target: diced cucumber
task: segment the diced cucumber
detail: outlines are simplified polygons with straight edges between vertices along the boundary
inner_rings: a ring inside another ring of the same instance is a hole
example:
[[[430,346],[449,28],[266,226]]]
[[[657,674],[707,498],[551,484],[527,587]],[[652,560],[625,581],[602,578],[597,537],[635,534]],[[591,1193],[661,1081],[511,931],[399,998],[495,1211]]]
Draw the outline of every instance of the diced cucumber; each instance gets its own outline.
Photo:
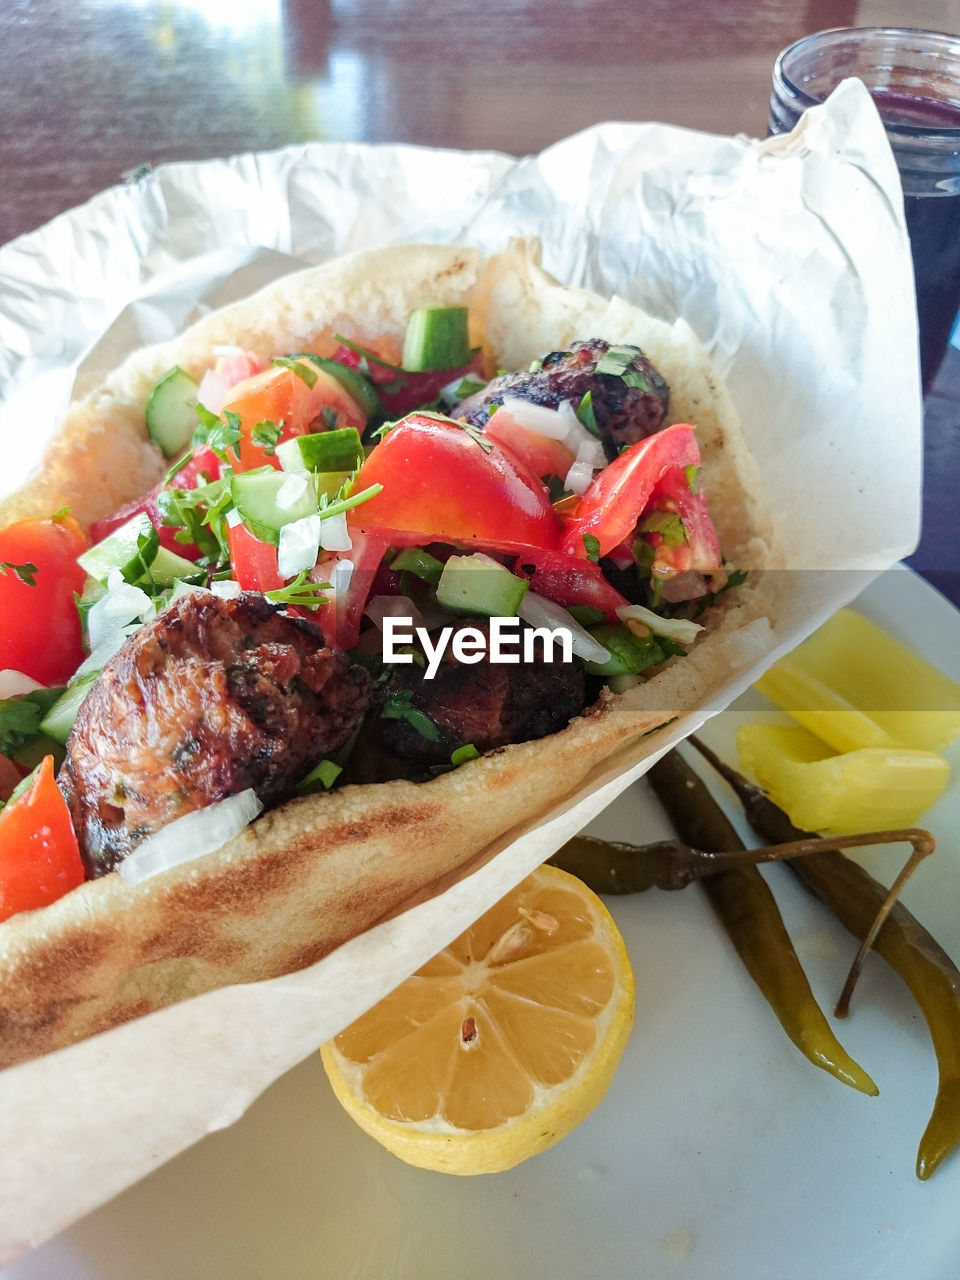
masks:
[[[171,585],[175,580],[196,575],[199,569],[193,562],[161,546],[157,531],[145,513],[139,513],[78,557],[78,562],[91,577],[102,583],[106,582],[112,570],[119,569],[126,582],[136,583],[149,580],[162,585]]]
[[[279,533],[282,526],[314,514],[318,511],[317,493],[310,475],[303,475],[306,483],[302,494],[289,505],[281,506],[278,500],[281,490],[293,477],[282,471],[271,469],[232,474],[230,478],[231,497],[244,523],[255,536],[276,545],[279,541]]]
[[[277,445],[276,455],[285,472],[352,472],[365,455],[360,436],[355,428],[340,428],[332,430],[293,437]]]
[[[445,564],[437,586],[437,603],[456,613],[480,614],[491,617],[515,616],[529,585],[528,581],[514,575],[496,561],[482,554],[468,556],[451,556]]]
[[[72,728],[80,706],[89,692],[92,684],[99,672],[90,672],[67,688],[64,692],[50,708],[40,724],[40,729],[56,742],[65,744]]]
[[[167,458],[175,457],[184,450],[190,441],[198,424],[197,401],[198,383],[179,366],[175,366],[156,383],[147,400],[145,408],[145,420],[148,433]]]
[[[413,311],[408,320],[403,347],[402,366],[405,371],[415,372],[433,370],[456,369],[468,363],[471,357],[468,335],[468,309],[464,307],[428,307]]]
[[[299,353],[294,358],[308,360],[335,379],[351,397],[365,414],[369,421],[379,416],[383,411],[379,397],[372,383],[359,371],[334,360],[309,353]]]
[[[636,636],[626,627],[619,624],[611,623],[592,628],[591,635],[610,653],[610,658],[604,663],[585,661],[584,666],[589,673],[603,676],[634,675],[665,660],[666,654],[653,635],[643,638]]]
[[[405,548],[396,553],[390,563],[390,568],[398,572],[408,572],[433,586],[439,583],[444,567],[443,562],[421,548]]]

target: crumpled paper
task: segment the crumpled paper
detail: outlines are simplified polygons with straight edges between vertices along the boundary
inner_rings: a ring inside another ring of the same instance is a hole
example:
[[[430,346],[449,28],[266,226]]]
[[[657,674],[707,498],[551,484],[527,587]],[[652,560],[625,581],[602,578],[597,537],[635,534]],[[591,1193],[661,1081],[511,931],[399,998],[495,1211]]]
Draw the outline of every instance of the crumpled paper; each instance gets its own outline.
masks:
[[[410,241],[461,241],[494,250],[516,233],[541,236],[546,268],[567,283],[616,294],[666,318],[682,316],[697,329],[733,394],[758,462],[791,572],[790,600],[773,633],[757,627],[755,656],[717,696],[597,772],[580,791],[462,882],[349,943],[310,969],[273,981],[215,991],[0,1075],[0,1262],[49,1237],[203,1136],[234,1121],[265,1088],[426,960],[650,767],[659,755],[736,697],[763,668],[916,544],[919,528],[921,412],[912,272],[897,171],[875,108],[859,82],[849,81],[787,136],[763,141],[717,137],[654,124],[601,124],[527,159],[395,147],[319,144],[219,161],[166,166],[135,185],[113,189],[0,250],[0,429],[5,461],[0,491],[14,489],[36,464],[69,399],[94,386],[129,350],[174,334],[197,315],[293,269],[353,249]]]

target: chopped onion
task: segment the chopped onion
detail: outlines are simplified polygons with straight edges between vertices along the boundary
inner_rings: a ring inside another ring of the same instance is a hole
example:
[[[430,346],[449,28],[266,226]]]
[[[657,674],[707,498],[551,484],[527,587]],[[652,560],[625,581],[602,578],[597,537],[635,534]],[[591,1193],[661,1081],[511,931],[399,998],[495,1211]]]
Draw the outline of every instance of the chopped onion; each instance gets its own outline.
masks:
[[[307,490],[308,484],[306,476],[301,473],[289,473],[286,477],[276,493],[276,505],[281,510],[288,510],[296,504]]]
[[[175,820],[147,839],[119,864],[120,875],[127,883],[137,884],[163,871],[216,851],[244,829],[263,810],[263,804],[251,788],[223,800],[186,814]]]
[[[414,602],[406,595],[377,595],[370,598],[365,609],[365,613],[379,630],[383,630],[383,618],[388,617],[410,619],[414,627],[423,625],[423,617]]]
[[[300,571],[312,568],[316,563],[319,555],[321,532],[321,521],[318,515],[311,515],[282,526],[279,535],[278,558],[278,570],[281,577],[287,579],[296,576]]]
[[[333,552],[351,551],[353,544],[347,526],[346,512],[342,511],[325,517],[321,513],[320,536],[320,546],[325,550]]]
[[[216,579],[211,581],[209,589],[212,594],[222,599],[229,600],[238,598],[242,591],[240,583],[232,579]]]
[[[210,369],[205,372],[197,390],[197,401],[212,414],[219,415],[227,401],[230,385],[225,378],[214,369]]]
[[[225,514],[225,519],[228,527],[234,528],[242,524],[242,518],[236,507],[230,507]]]
[[[563,441],[568,434],[569,426],[557,410],[546,407],[521,398],[508,396],[503,399],[502,406],[518,426],[547,438]]]
[[[688,645],[693,643],[698,633],[704,629],[702,625],[687,619],[667,619],[640,605],[626,605],[617,609],[617,616],[625,623],[631,620],[640,622],[647,626],[652,633],[671,639],[681,644]]]
[[[331,589],[334,595],[339,598],[345,595],[349,588],[355,566],[353,561],[349,559],[339,559],[335,563],[330,574]]]
[[[16,697],[46,687],[22,672],[12,669],[0,670],[0,699],[6,699]]]
[[[520,617],[533,627],[561,628],[571,632],[573,652],[585,660],[602,664],[610,659],[610,652],[584,629],[565,608],[532,591],[528,591],[522,599],[518,611]]]
[[[594,469],[592,465],[578,456],[569,469],[564,480],[564,488],[573,493],[580,495],[584,493],[592,481]]]
[[[247,354],[244,348],[235,344],[224,344],[214,344],[211,349],[213,355],[218,358],[230,356],[242,356]]]
[[[118,634],[125,638],[125,628],[135,620],[143,622],[156,615],[156,605],[143,590],[126,582],[117,568],[109,573],[106,593],[90,608],[87,618],[88,637],[91,649],[99,649]]]

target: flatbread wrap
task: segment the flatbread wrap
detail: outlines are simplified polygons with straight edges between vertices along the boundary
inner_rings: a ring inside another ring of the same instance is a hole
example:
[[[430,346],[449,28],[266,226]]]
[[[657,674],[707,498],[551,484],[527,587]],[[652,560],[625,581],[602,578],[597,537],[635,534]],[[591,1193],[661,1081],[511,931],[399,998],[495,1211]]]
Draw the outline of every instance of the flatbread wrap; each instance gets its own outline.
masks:
[[[267,978],[309,966],[344,941],[478,866],[621,756],[634,760],[645,735],[696,705],[757,656],[775,609],[776,552],[758,476],[729,398],[688,325],[652,320],[624,302],[562,287],[539,268],[535,244],[519,241],[493,257],[462,247],[404,246],[346,257],[283,279],[255,296],[204,317],[178,339],[133,354],[98,390],[72,406],[38,476],[0,506],[0,526],[67,508],[86,530],[159,483],[170,465],[147,437],[144,406],[160,379],[175,366],[198,382],[227,346],[264,361],[306,352],[323,359],[345,334],[355,346],[398,357],[408,319],[417,309],[465,307],[486,377],[600,340],[604,353],[638,346],[669,386],[669,406],[660,428],[695,423],[700,461],[686,470],[689,490],[706,494],[725,566],[738,572],[732,586],[724,570],[697,604],[696,637],[615,693],[601,677],[568,723],[537,737],[462,754],[455,768],[424,765],[417,779],[350,781],[329,792],[283,799],[218,850],[132,884],[103,863],[99,874],[45,907],[13,916],[0,925],[0,1066],[20,1062],[215,987]],[[548,577],[514,545],[512,566],[536,591]],[[587,571],[596,536],[574,521],[566,526]],[[481,538],[448,541],[467,556],[501,550]],[[483,455],[492,447],[469,421],[463,432]],[[340,618],[321,608],[325,631],[337,635]],[[363,506],[352,512],[355,539],[363,530]],[[376,449],[354,479],[360,487]]]

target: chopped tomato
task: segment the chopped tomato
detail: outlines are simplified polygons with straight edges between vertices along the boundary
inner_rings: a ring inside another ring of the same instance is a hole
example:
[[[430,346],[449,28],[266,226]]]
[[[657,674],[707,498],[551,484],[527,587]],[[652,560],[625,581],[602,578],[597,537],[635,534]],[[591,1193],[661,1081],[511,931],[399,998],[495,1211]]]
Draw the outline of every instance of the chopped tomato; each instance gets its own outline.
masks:
[[[702,494],[691,489],[685,471],[671,469],[655,488],[649,506],[649,510],[675,513],[680,517],[684,529],[685,541],[679,546],[664,545],[657,549],[657,559],[667,564],[679,574],[688,571],[708,572],[720,566],[722,558],[717,535]]]
[[[585,536],[596,540],[596,551],[601,556],[606,555],[631,535],[640,517],[649,506],[658,486],[669,476],[670,494],[676,497],[683,489],[692,500],[699,497],[691,492],[687,469],[699,467],[700,457],[693,426],[674,424],[626,449],[593,480],[566,519],[567,530],[562,541],[562,550],[583,559],[588,554]],[[707,524],[717,556],[714,567],[719,563],[719,548],[704,505],[701,498],[695,503],[684,503],[689,508],[698,507],[698,526],[707,546]]]
[[[228,542],[232,576],[240,585],[242,589],[263,592],[279,589],[285,583],[279,572],[277,547],[259,539],[242,523],[228,524]]]
[[[93,523],[90,530],[92,544],[98,543],[134,516],[145,512],[158,532],[160,542],[165,548],[189,559],[197,559],[201,551],[195,544],[179,542],[176,537],[178,527],[164,524],[157,497],[164,487],[191,490],[220,477],[220,460],[212,450],[202,447],[195,450],[190,461],[176,473],[168,487],[160,483],[146,494],[126,504],[111,515]]]
[[[215,367],[215,372],[230,388],[235,385],[264,371],[266,364],[256,354],[248,351],[240,351],[223,355],[218,358]]]
[[[70,515],[56,518],[29,518],[0,531],[0,668],[17,670],[48,686],[65,683],[85,657],[81,641],[81,626],[73,595],[82,591],[87,574],[76,562],[88,543],[80,526]]]
[[[539,551],[524,552],[517,559],[512,572],[530,580],[532,590],[556,603],[568,608],[572,605],[588,606],[602,610],[610,621],[617,621],[616,609],[630,602],[608,582],[598,564],[563,552]]]
[[[560,441],[546,437],[517,424],[508,408],[501,407],[492,415],[484,429],[484,436],[497,442],[538,476],[556,476],[565,478],[575,460],[575,455]]]
[[[353,486],[355,493],[377,483],[384,485],[382,491],[350,513],[350,526],[385,533],[392,545],[445,541],[470,546],[518,552],[529,547],[556,548],[563,530],[541,480],[494,442],[478,440],[454,421],[425,414],[412,414],[390,430],[362,466]]]
[[[234,386],[220,416],[232,412],[240,417],[239,457],[231,450],[231,460],[236,470],[245,471],[265,465],[280,468],[275,456],[253,442],[253,432],[257,425],[266,421],[281,426],[280,440],[324,430],[332,425],[340,428],[353,427],[362,433],[366,426],[366,415],[339,382],[320,368],[305,362],[306,379],[290,366],[276,365]]]
[[[33,781],[24,792],[0,811],[0,921],[20,912],[47,905],[82,883],[85,877],[78,844],[67,805],[55,781],[52,756],[46,756],[40,765]]]
[[[338,558],[349,561],[353,566],[347,586],[338,593],[326,592],[326,600],[312,616],[321,627],[327,644],[342,651],[353,648],[358,641],[363,612],[390,541],[386,535],[380,532],[369,533],[359,530],[351,530],[352,549]],[[312,577],[317,581],[335,582],[334,570],[338,557],[331,557],[320,562]]]
[[[6,802],[25,775],[23,768],[6,756],[0,755],[0,801]]]
[[[360,353],[341,345],[334,353],[333,359],[348,367],[362,371],[376,386],[380,400],[388,417],[400,417],[419,407],[433,403],[447,385],[467,376],[482,377],[482,357],[479,353],[467,364],[454,369],[408,372],[366,360]]]

